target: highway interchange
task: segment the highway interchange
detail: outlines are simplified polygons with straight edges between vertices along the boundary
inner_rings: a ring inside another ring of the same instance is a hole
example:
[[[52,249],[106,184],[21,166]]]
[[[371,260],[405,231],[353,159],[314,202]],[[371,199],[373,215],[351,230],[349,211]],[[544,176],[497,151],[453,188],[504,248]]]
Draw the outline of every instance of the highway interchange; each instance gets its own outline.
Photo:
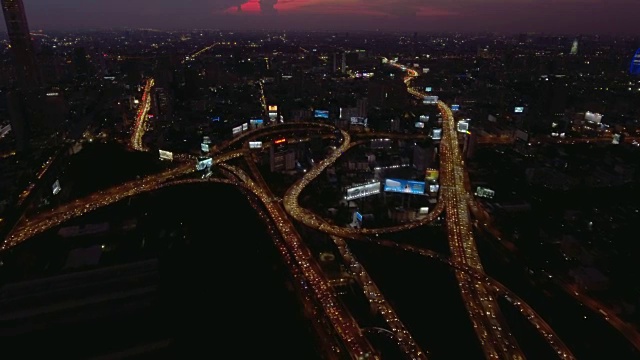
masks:
[[[389,330],[408,359],[426,359],[429,355],[417,345],[412,336],[366,271],[348,247],[347,240],[369,242],[413,252],[446,263],[454,270],[463,299],[486,357],[490,359],[524,359],[525,357],[509,329],[497,303],[498,297],[503,297],[529,320],[561,359],[575,359],[571,352],[550,327],[531,307],[501,284],[484,273],[473,235],[469,207],[474,202],[465,181],[465,171],[459,148],[453,115],[447,105],[439,101],[438,106],[443,118],[443,133],[440,145],[441,161],[440,167],[441,185],[438,203],[426,217],[417,221],[397,226],[377,229],[359,229],[337,226],[311,211],[300,206],[298,201],[302,191],[346,152],[367,140],[352,141],[350,133],[341,130],[342,142],[331,154],[316,165],[287,190],[282,199],[277,198],[263,179],[252,158],[254,151],[248,148],[248,142],[283,133],[314,131],[332,134],[337,129],[331,125],[314,123],[286,123],[267,126],[246,132],[235,138],[211,149],[213,164],[226,174],[228,178],[207,178],[195,177],[195,158],[189,155],[177,156],[168,170],[106,189],[20,221],[1,246],[0,250],[6,250],[36,235],[74,218],[138,194],[180,184],[210,182],[222,182],[236,185],[259,201],[274,226],[274,241],[302,291],[312,304],[318,304],[322,312],[317,315],[325,317],[351,359],[378,358],[376,352],[365,336],[365,332],[339,298],[295,227],[294,221],[330,235],[346,264],[365,295],[386,322]],[[382,239],[379,235],[406,230],[427,224],[446,214],[446,226],[451,254],[449,258],[431,251]],[[130,147],[141,152],[146,150],[142,141],[150,108],[153,79],[148,79],[131,137]],[[409,93],[421,99],[426,95],[409,86],[417,73],[409,69],[405,79]],[[228,160],[244,158],[250,169],[249,173],[231,164]],[[408,136],[404,134],[373,134],[380,137]]]

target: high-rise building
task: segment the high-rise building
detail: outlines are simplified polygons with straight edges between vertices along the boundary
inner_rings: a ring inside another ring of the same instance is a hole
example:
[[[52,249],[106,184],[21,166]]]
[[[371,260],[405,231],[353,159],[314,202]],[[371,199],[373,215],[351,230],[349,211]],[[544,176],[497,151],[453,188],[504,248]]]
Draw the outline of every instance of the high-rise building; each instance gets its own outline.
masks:
[[[361,98],[356,101],[357,115],[355,116],[362,117],[367,117],[368,106],[368,102],[367,98]]]
[[[26,120],[27,111],[24,99],[18,91],[9,91],[7,94],[7,104],[13,132],[16,140],[16,149],[20,152],[24,151],[28,146],[27,140],[29,131],[28,124]]]
[[[41,125],[44,110],[41,74],[37,64],[34,46],[29,30],[23,0],[1,0],[4,15],[13,56],[13,66],[15,70],[16,87],[7,93],[12,126],[15,130],[17,151],[22,152],[33,146],[34,135],[45,137],[50,133]]]
[[[40,75],[36,60],[35,52],[29,29],[24,6],[22,0],[2,0],[2,6],[13,55],[15,59],[14,65],[16,70],[16,75],[19,87],[23,89],[32,89],[40,86]]]
[[[276,172],[289,171],[294,170],[296,165],[296,154],[294,150],[285,148],[277,149],[273,146],[270,149],[270,168],[272,172]]]
[[[413,165],[415,169],[419,172],[424,172],[428,168],[433,167],[433,160],[435,156],[434,149],[433,147],[423,147],[419,145],[413,146]]]
[[[578,54],[578,50],[579,42],[577,38],[573,41],[570,52],[571,55],[576,55]]]
[[[77,47],[73,49],[73,55],[72,60],[76,76],[87,76],[90,71],[90,63],[88,59],[88,55],[86,49],[83,47]]]

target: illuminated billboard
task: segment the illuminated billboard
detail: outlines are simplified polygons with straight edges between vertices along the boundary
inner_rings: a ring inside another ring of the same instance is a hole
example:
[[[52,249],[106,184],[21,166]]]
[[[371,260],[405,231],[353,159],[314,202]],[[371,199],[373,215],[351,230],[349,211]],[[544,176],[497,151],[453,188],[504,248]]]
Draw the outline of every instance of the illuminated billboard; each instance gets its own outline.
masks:
[[[634,55],[631,61],[630,66],[630,73],[634,75],[640,75],[640,48],[639,48]]]
[[[203,139],[202,143],[205,144],[211,144],[211,141],[209,136],[204,136]]]
[[[242,131],[242,126],[240,126],[232,128],[232,133],[233,135],[237,135],[241,133]]]
[[[424,128],[424,123],[422,122],[417,122],[414,124],[415,128]]]
[[[344,198],[346,200],[351,200],[366,197],[372,195],[379,194],[381,191],[381,186],[380,182],[376,182],[368,184],[361,185],[349,188],[346,189],[346,194]]]
[[[494,197],[495,193],[496,192],[492,190],[487,188],[482,187],[478,186],[476,190],[475,195],[481,197],[489,199],[491,199]]]
[[[425,96],[423,99],[423,104],[437,104],[439,98],[437,97],[439,96]]]
[[[52,191],[53,195],[54,195],[58,194],[61,190],[60,184],[58,179],[53,183],[52,187]]]
[[[218,122],[220,121],[220,117],[219,116],[215,116],[211,118],[211,121],[214,122]]]
[[[593,123],[600,124],[602,119],[603,115],[598,113],[595,113],[588,111],[585,114],[585,120],[586,120]]]
[[[250,124],[255,126],[263,124],[263,119],[251,119],[249,122]]]
[[[620,144],[621,136],[620,134],[613,134],[612,140],[612,144]]]
[[[282,138],[274,140],[274,144],[282,144],[286,143],[286,138]]]
[[[201,171],[199,170],[204,170],[210,168],[212,165],[212,158],[208,157],[210,158],[200,158],[197,163],[196,166],[196,170]]]
[[[244,123],[243,125],[242,123],[242,131],[244,131],[248,130],[249,126],[249,124],[248,123]]]
[[[429,192],[432,193],[437,193],[439,190],[440,185],[436,184],[431,184],[429,187]]]
[[[515,107],[514,109],[514,113],[523,113],[524,111],[524,107]]]
[[[462,132],[464,133],[468,131],[469,127],[468,123],[466,121],[460,120],[462,121],[458,121],[457,126],[457,130],[458,132]]]
[[[428,68],[423,68],[423,73],[426,74],[431,70]]]
[[[252,149],[261,149],[262,147],[262,142],[260,141],[250,141],[249,144],[249,148]]]
[[[367,126],[367,121],[369,120],[365,117],[351,117],[350,119],[350,123],[353,125],[360,125]]]
[[[427,122],[430,118],[430,116],[428,115],[420,115],[419,120],[419,121],[423,122]]]
[[[432,139],[436,140],[440,140],[442,135],[442,129],[438,128],[433,128],[431,134]]]
[[[425,192],[425,182],[413,181],[409,180],[397,179],[386,179],[384,183],[384,191],[389,192],[394,192],[414,194],[418,194],[423,195]]]
[[[269,105],[268,108],[268,112],[277,112],[278,110],[278,106],[276,105]]]
[[[329,117],[329,111],[325,110],[315,110],[314,113],[314,117],[317,118],[328,119]]]
[[[458,111],[460,109],[460,105],[456,104],[452,104],[451,106],[451,110],[454,111]]]
[[[274,122],[277,117],[277,113],[275,112],[270,112],[268,113],[269,119]]]
[[[425,180],[428,181],[437,181],[439,177],[439,171],[436,169],[427,169],[425,172]]]
[[[425,87],[425,92],[431,92],[432,91],[432,87]]]
[[[160,150],[159,151],[159,156],[161,160],[173,160],[173,153],[168,151]]]
[[[429,211],[429,207],[420,207],[419,210],[419,214],[427,214]]]
[[[201,145],[201,151],[204,152],[208,152],[210,151],[209,144],[203,143]]]

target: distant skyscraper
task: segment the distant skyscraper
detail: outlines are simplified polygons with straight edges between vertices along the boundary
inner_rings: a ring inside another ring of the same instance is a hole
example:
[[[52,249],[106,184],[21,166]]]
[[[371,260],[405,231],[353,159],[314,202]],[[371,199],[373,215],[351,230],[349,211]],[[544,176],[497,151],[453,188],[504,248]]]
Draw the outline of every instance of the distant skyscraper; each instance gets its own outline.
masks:
[[[636,75],[640,75],[640,48],[638,48],[631,61],[630,66],[630,73]]]
[[[22,0],[1,0],[4,15],[10,42],[11,50],[14,59],[13,64],[17,82],[13,90],[7,93],[12,126],[15,130],[16,150],[21,153],[31,149],[41,148],[42,143],[52,134],[51,122],[43,122],[47,118],[44,114],[44,94],[42,88],[41,76],[38,66],[34,47],[29,30],[24,6]]]
[[[28,148],[28,135],[29,131],[27,119],[27,110],[23,95],[16,91],[9,91],[7,94],[7,102],[12,128],[16,141],[16,149],[18,152],[22,152]]]
[[[22,0],[2,0],[2,6],[3,10],[11,47],[15,60],[15,68],[19,87],[23,89],[32,89],[40,86],[40,78],[33,43],[30,34],[24,6]]]
[[[571,47],[570,54],[573,55],[577,55],[578,51],[579,42],[578,39],[574,39],[574,40]]]
[[[90,64],[88,60],[88,55],[84,47],[78,47],[74,48],[72,61],[74,66],[76,76],[87,76],[90,71]]]
[[[367,117],[368,103],[368,102],[367,98],[362,98],[357,100],[356,104],[357,112],[357,116],[360,117]]]

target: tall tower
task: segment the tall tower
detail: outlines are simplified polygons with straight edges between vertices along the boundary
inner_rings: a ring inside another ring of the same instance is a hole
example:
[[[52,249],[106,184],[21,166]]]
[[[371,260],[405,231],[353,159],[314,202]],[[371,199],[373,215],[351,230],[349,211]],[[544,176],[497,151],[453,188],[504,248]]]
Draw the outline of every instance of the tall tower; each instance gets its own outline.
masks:
[[[577,55],[578,51],[579,42],[577,38],[573,41],[570,52],[571,55]]]
[[[34,48],[30,34],[24,5],[22,0],[2,0],[2,6],[11,46],[15,62],[14,64],[19,87],[23,89],[33,89],[40,86],[40,75],[38,70]]]

